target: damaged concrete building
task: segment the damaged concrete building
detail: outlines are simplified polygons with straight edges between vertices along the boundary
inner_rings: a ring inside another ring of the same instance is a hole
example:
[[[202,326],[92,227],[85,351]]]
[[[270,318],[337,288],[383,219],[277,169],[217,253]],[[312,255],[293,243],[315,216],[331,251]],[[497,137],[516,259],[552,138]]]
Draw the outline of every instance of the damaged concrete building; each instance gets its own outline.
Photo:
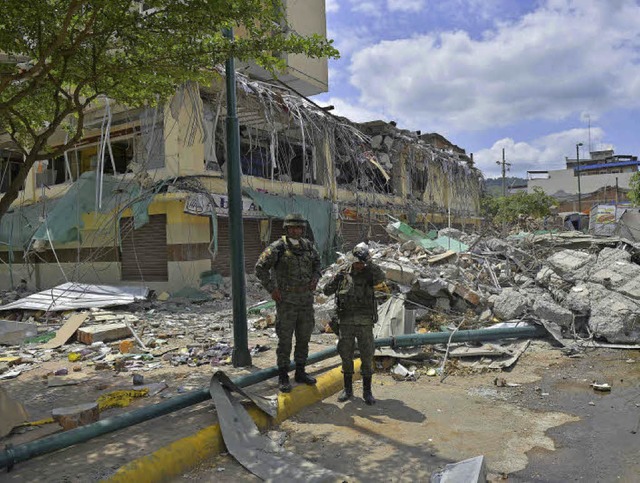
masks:
[[[167,104],[157,108],[127,109],[104,99],[87,117],[84,139],[62,157],[35,164],[19,197],[0,223],[0,285],[10,287],[25,279],[30,287],[45,289],[66,281],[105,284],[143,283],[151,289],[177,291],[185,287],[199,287],[216,274],[229,275],[230,251],[229,226],[227,217],[224,78],[221,70],[209,86],[190,84],[181,87]],[[246,270],[251,272],[259,254],[266,245],[283,234],[281,219],[290,211],[302,212],[310,222],[311,233],[326,264],[332,261],[336,250],[344,249],[364,239],[385,240],[389,215],[417,226],[476,223],[483,178],[464,151],[438,135],[421,135],[382,121],[357,124],[329,113],[283,82],[263,81],[239,74],[237,86],[240,129]],[[20,161],[7,141],[2,144],[3,173],[8,173]],[[321,84],[307,84],[306,95],[326,90]],[[65,135],[60,132],[57,142],[62,143]]]

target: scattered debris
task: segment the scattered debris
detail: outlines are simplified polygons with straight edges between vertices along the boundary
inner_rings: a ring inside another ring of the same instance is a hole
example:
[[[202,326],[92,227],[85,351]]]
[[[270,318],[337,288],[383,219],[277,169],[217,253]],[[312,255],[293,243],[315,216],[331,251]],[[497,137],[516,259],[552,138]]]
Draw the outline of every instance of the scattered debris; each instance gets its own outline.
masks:
[[[393,368],[391,372],[392,376],[395,380],[402,381],[415,381],[420,376],[416,372],[415,366],[410,369],[405,368],[403,365],[398,363]]]
[[[612,388],[611,384],[605,383],[595,383],[595,382],[591,384],[591,386],[595,391],[606,392],[610,392]]]
[[[455,463],[446,465],[443,470],[435,473],[431,476],[430,483],[486,483],[487,477],[484,456],[479,456]]]

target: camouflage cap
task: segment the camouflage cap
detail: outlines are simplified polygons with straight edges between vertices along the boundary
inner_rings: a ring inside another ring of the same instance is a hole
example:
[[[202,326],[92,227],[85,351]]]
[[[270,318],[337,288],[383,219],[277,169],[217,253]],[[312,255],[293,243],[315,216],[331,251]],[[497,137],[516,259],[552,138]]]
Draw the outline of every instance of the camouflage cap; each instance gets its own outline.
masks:
[[[283,227],[303,227],[303,228],[307,226],[307,222],[301,214],[296,213],[294,214],[290,214],[286,216],[284,220]]]

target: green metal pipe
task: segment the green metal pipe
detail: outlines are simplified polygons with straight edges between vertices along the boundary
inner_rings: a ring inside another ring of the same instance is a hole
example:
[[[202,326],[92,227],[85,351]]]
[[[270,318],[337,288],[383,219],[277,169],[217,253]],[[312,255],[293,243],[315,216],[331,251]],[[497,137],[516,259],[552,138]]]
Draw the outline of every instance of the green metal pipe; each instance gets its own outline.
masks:
[[[50,436],[14,447],[7,446],[0,456],[0,468],[10,468],[16,463],[71,446],[105,434],[137,424],[199,403],[211,398],[208,388],[202,388],[170,399],[149,407],[145,407],[99,421],[95,423]],[[488,341],[509,338],[532,338],[546,335],[544,328],[536,326],[511,328],[458,331],[452,335],[447,332],[403,335],[376,340],[376,346],[407,347],[442,343],[453,342]],[[275,366],[233,379],[234,383],[241,387],[246,387],[269,379],[277,375],[278,369]],[[308,356],[308,364],[313,364],[337,355],[337,347],[332,347]],[[295,369],[292,362],[289,369]]]

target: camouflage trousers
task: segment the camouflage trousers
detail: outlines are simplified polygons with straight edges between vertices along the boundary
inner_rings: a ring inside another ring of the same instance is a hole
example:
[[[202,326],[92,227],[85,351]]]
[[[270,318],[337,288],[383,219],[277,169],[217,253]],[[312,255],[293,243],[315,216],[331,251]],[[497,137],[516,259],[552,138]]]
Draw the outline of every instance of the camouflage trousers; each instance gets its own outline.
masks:
[[[276,333],[278,337],[278,344],[276,352],[277,358],[277,366],[280,368],[289,367],[294,333],[296,341],[294,353],[294,360],[297,365],[304,365],[307,359],[309,342],[315,325],[314,310],[312,304],[297,305],[285,302],[277,303],[276,329]]]
[[[339,339],[337,347],[338,352],[342,360],[342,372],[345,374],[354,374],[354,368],[353,358],[357,339],[357,346],[360,353],[361,363],[361,371],[362,376],[371,376],[373,373],[373,359],[375,347],[374,345],[373,324],[346,324],[341,320],[339,331]]]

